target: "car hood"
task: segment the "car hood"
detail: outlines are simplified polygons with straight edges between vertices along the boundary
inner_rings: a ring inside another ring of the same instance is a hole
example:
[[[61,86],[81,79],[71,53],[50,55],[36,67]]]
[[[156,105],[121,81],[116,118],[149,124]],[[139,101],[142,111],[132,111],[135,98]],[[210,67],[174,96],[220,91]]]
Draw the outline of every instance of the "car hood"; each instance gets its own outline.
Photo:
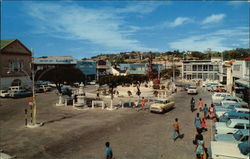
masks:
[[[217,141],[221,141],[234,142],[235,140],[234,136],[231,134],[215,134],[215,140]]]
[[[226,157],[230,157],[239,159],[243,158],[242,159],[246,158],[246,156],[242,154],[241,153],[238,147],[238,144],[223,142],[221,142],[211,141],[211,147],[212,157],[217,156],[215,155],[219,155],[221,156],[220,158]]]
[[[160,108],[164,106],[163,104],[153,104],[149,107],[153,108],[152,107],[156,108]]]
[[[218,128],[222,128],[223,126],[223,128],[226,127],[227,127],[225,122],[216,122],[215,125],[216,130]]]

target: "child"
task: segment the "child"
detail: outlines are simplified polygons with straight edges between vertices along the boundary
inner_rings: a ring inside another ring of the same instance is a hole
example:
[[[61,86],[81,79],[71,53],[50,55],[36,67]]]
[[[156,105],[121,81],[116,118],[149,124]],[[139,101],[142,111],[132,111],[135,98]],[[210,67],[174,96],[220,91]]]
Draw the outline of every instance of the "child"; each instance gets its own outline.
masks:
[[[108,146],[110,146],[110,143],[108,142],[105,143],[106,147],[105,154],[106,159],[112,159],[113,157],[112,149]]]
[[[200,112],[202,111],[204,103],[202,100],[202,99],[201,97],[198,103],[198,105]]]
[[[208,131],[207,130],[207,126],[206,125],[205,118],[202,118],[201,124],[202,128],[202,130]]]
[[[179,128],[179,124],[178,119],[177,117],[173,123],[174,132],[173,135],[173,140],[175,141],[180,135]],[[176,135],[177,133],[177,137]]]

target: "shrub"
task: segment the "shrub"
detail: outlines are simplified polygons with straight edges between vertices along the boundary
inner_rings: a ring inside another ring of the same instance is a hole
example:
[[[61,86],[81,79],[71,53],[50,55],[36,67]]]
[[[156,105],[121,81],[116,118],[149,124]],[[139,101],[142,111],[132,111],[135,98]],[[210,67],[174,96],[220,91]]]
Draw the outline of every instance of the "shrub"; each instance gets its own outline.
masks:
[[[163,85],[162,84],[161,89],[165,89],[165,86]]]
[[[130,97],[132,94],[132,93],[133,92],[129,91],[127,92]]]
[[[153,93],[155,96],[156,98],[158,94],[158,91],[154,91]]]
[[[145,85],[146,89],[148,86],[146,83]]]

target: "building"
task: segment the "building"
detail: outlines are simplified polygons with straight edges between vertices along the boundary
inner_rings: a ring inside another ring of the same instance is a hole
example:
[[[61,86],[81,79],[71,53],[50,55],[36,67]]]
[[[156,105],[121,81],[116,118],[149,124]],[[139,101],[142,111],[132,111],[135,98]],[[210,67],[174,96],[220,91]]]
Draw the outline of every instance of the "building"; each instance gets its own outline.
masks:
[[[25,88],[30,88],[32,84],[30,77],[31,73],[31,69],[32,53],[27,47],[18,40],[16,39],[9,39],[7,40],[1,40],[1,44],[0,63],[0,89],[8,89],[8,87],[13,86],[22,86]]]
[[[183,79],[190,80],[204,80],[202,81],[209,80],[215,80],[219,81],[220,78],[219,73],[223,64],[222,60],[218,58],[213,58],[210,60],[187,60],[183,61],[183,68],[182,75]]]
[[[96,62],[91,60],[84,60],[76,59],[71,56],[42,56],[44,57],[39,57],[34,59],[34,61],[35,69],[38,70],[47,69],[47,68],[64,66],[71,67],[75,67],[81,70],[82,72],[85,76],[86,81],[91,81],[95,79],[96,79]]]
[[[250,105],[250,77],[250,57],[249,57],[242,60],[238,60],[233,62],[232,65],[232,79],[234,87],[233,88],[233,93],[235,93],[235,95],[240,97],[244,99],[244,101],[248,102]]]
[[[148,63],[124,63],[126,64],[121,64],[119,65],[119,69],[123,71],[126,71],[127,74],[144,74],[144,75],[148,73]],[[154,70],[158,73],[160,73],[161,68],[162,70],[162,65],[160,64],[153,64],[153,70]]]

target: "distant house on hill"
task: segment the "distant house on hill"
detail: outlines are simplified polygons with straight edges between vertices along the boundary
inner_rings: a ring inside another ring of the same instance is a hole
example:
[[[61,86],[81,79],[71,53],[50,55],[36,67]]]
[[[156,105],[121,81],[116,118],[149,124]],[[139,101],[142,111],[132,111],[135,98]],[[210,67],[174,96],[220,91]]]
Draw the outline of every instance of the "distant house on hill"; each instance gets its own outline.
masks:
[[[19,40],[15,39],[9,39],[5,40],[1,40],[0,64],[0,89],[8,89],[8,87],[13,86],[22,86],[27,88],[31,87],[31,80],[29,75],[31,74],[31,70],[32,52],[22,43]]]

